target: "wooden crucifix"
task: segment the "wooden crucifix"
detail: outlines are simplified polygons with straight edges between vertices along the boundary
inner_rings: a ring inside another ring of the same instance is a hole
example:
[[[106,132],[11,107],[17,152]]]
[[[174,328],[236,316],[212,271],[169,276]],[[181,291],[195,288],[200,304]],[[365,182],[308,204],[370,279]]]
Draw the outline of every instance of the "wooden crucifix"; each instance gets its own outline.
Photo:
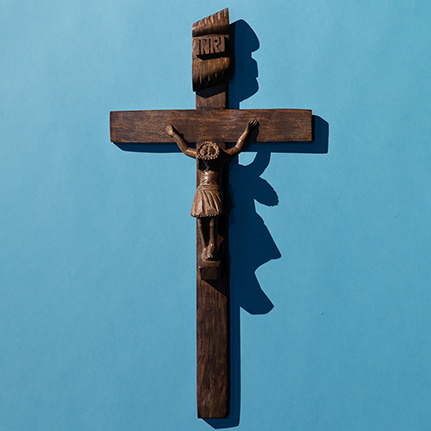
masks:
[[[226,204],[228,187],[228,170],[223,168],[228,161],[242,151],[250,138],[256,142],[308,142],[312,140],[312,110],[277,109],[269,110],[250,110],[228,109],[228,97],[227,93],[230,60],[229,19],[228,8],[194,23],[192,28],[193,44],[192,78],[193,89],[196,93],[196,110],[123,111],[110,113],[111,141],[117,144],[165,143],[174,140],[184,154],[197,160],[197,187],[192,206],[192,216],[197,218],[197,395],[198,418],[224,418],[229,415],[230,395],[230,352],[229,297],[228,212]],[[196,143],[196,148],[189,144]],[[236,143],[233,147],[228,143]]]

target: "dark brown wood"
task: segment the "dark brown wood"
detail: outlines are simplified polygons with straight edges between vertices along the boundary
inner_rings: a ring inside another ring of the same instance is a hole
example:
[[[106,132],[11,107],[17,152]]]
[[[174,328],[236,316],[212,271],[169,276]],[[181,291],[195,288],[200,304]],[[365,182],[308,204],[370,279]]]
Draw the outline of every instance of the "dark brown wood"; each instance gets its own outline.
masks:
[[[204,89],[196,92],[196,109],[210,109],[215,106],[227,106],[228,101],[227,94],[227,83],[224,82],[215,86]]]
[[[227,8],[193,24],[192,33],[193,38],[192,57],[192,82],[194,91],[200,91],[205,89],[222,83],[227,82],[230,62],[229,49],[229,13]],[[211,106],[215,108],[220,106]]]
[[[192,25],[192,36],[197,37],[209,34],[229,34],[229,14],[228,7],[218,12],[200,20],[199,20]]]
[[[166,125],[172,124],[184,134],[184,139],[188,142],[196,142],[203,139],[213,139],[219,142],[236,142],[248,120],[255,117],[259,123],[258,133],[255,142],[274,142],[301,141],[306,142],[312,140],[312,110],[274,109],[237,110],[233,109],[209,109],[208,104],[212,104],[212,97],[197,96],[201,105],[197,107],[208,109],[187,110],[123,111],[111,112],[111,141],[118,143],[160,143],[169,142],[169,138],[165,132]],[[225,94],[221,96],[218,92],[218,99],[227,99]]]
[[[197,348],[197,409],[199,418],[224,418],[228,416],[230,405],[230,355],[229,294],[228,207],[225,214],[221,216],[218,228],[217,243],[222,256],[220,266],[214,267],[207,265],[202,266],[200,255],[202,251],[197,229],[197,245],[196,249],[197,263],[197,312],[196,316]],[[196,113],[203,118],[207,115],[211,115],[208,109],[217,108],[219,113],[223,113],[228,106],[227,91],[227,78],[225,81],[211,87],[198,90],[196,94]],[[217,14],[199,21],[193,25],[193,37],[208,33],[229,34],[229,17],[227,9]],[[202,128],[191,142],[196,142],[202,139],[216,139],[219,135],[220,125],[216,126],[211,132],[206,126]],[[204,68],[205,61],[198,59],[193,54],[193,82],[208,73],[208,68]],[[228,169],[224,168],[224,181],[225,199],[228,199]],[[224,144],[225,139],[217,139],[223,149],[227,148]],[[228,72],[229,62],[224,64],[226,77]],[[199,184],[199,173],[197,169],[197,187]],[[232,141],[238,139],[239,133]],[[216,275],[216,279],[209,280]]]
[[[197,327],[197,405],[199,418],[225,418],[229,415],[230,393],[230,340],[229,313],[229,275],[226,258],[222,264],[222,274],[218,279],[210,281],[202,280],[198,269],[197,274],[197,314],[196,319]],[[220,239],[226,243],[222,248],[223,254],[227,256],[227,222],[220,230],[220,235],[225,237]],[[197,251],[199,254],[199,245],[197,240]]]
[[[229,40],[227,36],[223,35],[207,35],[193,38],[193,55],[199,57],[203,58],[213,56],[222,55],[227,52],[227,45]]]

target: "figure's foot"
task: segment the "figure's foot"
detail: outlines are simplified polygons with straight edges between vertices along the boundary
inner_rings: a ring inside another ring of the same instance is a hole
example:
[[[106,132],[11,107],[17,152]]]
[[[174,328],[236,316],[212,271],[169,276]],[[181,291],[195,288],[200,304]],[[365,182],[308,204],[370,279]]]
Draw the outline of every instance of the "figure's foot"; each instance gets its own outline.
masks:
[[[207,247],[204,247],[201,253],[201,259],[205,261],[208,260],[208,251]]]
[[[208,260],[218,260],[218,254],[217,249],[215,244],[211,243],[210,243],[208,247],[208,252],[207,257],[208,255]]]
[[[219,260],[219,254],[216,249],[214,245],[211,244],[207,246],[209,247],[204,247],[201,253],[201,259],[205,261],[212,260]]]

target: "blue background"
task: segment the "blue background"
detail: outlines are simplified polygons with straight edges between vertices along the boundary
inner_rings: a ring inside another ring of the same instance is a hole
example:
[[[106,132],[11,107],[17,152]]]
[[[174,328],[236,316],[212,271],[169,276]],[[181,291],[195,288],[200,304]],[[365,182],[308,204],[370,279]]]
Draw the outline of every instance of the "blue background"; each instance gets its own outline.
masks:
[[[239,429],[304,431],[431,430],[431,401],[430,190],[431,3],[427,1],[256,0],[223,2],[106,0],[1,0],[0,5],[0,125],[0,430],[67,430],[201,430],[239,425]],[[121,150],[109,140],[109,110],[194,109],[194,94],[191,90],[191,23],[228,6],[238,31],[237,75],[231,84],[231,104],[244,108],[307,108],[329,127],[328,153],[287,144],[252,147],[232,165],[231,272],[233,331],[233,414],[228,420],[208,423],[196,418],[195,373],[195,220],[189,216],[195,181],[195,164],[170,145],[159,152],[133,152]]]

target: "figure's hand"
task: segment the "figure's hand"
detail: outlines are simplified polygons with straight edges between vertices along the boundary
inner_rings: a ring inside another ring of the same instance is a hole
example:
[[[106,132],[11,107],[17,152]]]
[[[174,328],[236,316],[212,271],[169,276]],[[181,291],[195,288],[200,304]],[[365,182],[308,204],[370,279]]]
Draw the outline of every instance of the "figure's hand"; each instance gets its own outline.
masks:
[[[257,126],[258,122],[257,120],[253,118],[248,121],[246,128],[246,132],[248,133],[252,130]]]
[[[168,135],[172,137],[172,135],[173,137],[175,132],[173,127],[172,125],[168,125],[165,130]]]
[[[250,127],[250,128],[254,128],[256,127],[258,123],[257,119],[253,118],[254,119],[250,119],[248,123]]]

